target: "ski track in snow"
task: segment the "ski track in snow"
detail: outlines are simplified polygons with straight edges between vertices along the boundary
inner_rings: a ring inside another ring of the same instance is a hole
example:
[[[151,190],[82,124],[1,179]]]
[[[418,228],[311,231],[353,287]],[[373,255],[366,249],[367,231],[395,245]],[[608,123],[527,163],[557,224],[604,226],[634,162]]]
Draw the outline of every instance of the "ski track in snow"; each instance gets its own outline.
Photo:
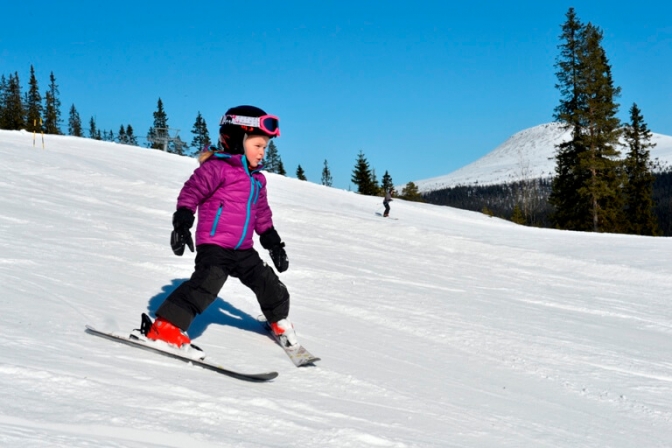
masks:
[[[138,327],[141,313],[151,311],[192,272],[194,254],[174,257],[168,245],[171,216],[179,189],[197,165],[194,160],[149,150],[70,137],[46,137],[47,150],[32,149],[30,133],[0,131],[0,280],[3,284],[0,350],[0,446],[45,447],[319,446],[350,447],[668,447],[672,438],[672,312],[667,299],[672,288],[671,239],[577,233],[527,228],[476,213],[394,200],[391,213],[400,220],[384,221],[374,215],[382,200],[268,174],[269,194],[276,226],[286,243],[291,268],[280,276],[292,294],[292,315],[301,342],[322,359],[316,367],[296,369],[256,320],[259,310],[253,295],[235,279],[229,279],[216,302],[193,323],[190,334],[212,360],[243,371],[277,370],[281,375],[270,383],[248,383],[85,334],[84,324],[121,333]]]

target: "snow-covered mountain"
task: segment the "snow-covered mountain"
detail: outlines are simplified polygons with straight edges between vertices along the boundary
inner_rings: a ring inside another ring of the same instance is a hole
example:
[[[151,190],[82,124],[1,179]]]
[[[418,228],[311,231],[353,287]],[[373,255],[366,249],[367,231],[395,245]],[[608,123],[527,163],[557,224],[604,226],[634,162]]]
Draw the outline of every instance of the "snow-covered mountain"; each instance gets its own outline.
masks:
[[[430,191],[462,185],[486,185],[510,182],[518,180],[548,177],[554,176],[556,146],[561,143],[571,138],[570,132],[563,129],[559,123],[547,123],[524,130],[515,134],[491,152],[476,161],[449,174],[415,182],[421,192]],[[657,145],[651,149],[651,158],[660,160],[672,165],[672,137],[660,134],[652,133],[651,142]],[[624,156],[625,149],[621,149]]]
[[[297,369],[255,320],[260,310],[252,293],[231,277],[212,306],[189,328],[190,336],[217,362],[246,371],[279,371],[279,377],[270,383],[247,383],[84,333],[86,323],[117,332],[139,327],[141,312],[154,311],[171,290],[192,274],[194,254],[175,257],[169,246],[171,217],[179,190],[196,166],[195,160],[162,152],[73,137],[45,136],[46,149],[32,147],[32,134],[0,130],[0,447],[471,447],[611,447],[669,447],[672,440],[672,284],[672,239],[560,231],[525,227],[477,213],[394,199],[390,220],[377,216],[382,200],[269,174],[269,196],[276,226],[287,245],[291,268],[280,276],[292,295],[292,317],[301,341],[322,360],[317,367]]]

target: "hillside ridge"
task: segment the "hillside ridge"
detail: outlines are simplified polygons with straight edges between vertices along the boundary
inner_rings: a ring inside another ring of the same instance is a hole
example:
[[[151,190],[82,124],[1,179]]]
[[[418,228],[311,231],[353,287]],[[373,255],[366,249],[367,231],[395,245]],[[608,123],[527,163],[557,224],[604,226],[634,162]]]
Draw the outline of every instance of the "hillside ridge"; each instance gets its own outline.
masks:
[[[566,130],[560,123],[552,122],[535,126],[518,132],[514,134],[488,154],[469,164],[448,174],[414,182],[421,192],[425,192],[454,187],[460,185],[493,185],[527,179],[552,177],[555,169],[555,153],[557,145],[570,139],[570,131]],[[651,142],[657,145],[651,149],[651,159],[658,159],[668,165],[672,165],[672,137],[662,134],[652,133]],[[621,151],[623,156],[627,149],[623,147]]]

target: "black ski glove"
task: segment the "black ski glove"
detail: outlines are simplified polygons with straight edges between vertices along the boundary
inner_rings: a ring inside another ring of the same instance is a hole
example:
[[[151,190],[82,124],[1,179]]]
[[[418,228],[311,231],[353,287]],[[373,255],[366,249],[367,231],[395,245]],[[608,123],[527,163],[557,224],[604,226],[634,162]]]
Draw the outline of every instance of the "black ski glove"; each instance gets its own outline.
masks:
[[[260,235],[260,242],[263,247],[268,250],[271,258],[278,272],[283,272],[287,270],[289,265],[289,261],[284,248],[285,244],[280,238],[273,226],[268,230]]]
[[[183,256],[186,244],[193,253],[194,251],[194,245],[190,230],[194,222],[194,214],[188,208],[180,208],[173,214],[173,225],[174,229],[171,234],[171,239],[170,241],[173,252],[178,256]]]

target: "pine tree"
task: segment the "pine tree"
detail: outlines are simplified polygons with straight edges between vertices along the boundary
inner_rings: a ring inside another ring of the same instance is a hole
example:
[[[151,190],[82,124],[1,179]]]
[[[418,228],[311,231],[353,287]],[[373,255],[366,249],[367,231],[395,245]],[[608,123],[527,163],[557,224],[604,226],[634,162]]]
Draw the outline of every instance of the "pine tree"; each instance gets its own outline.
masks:
[[[333,181],[332,177],[326,158],[324,162],[324,168],[323,166],[321,181],[322,185],[324,185],[328,187],[332,187]]]
[[[517,203],[514,207],[511,218],[511,221],[517,224],[524,225],[525,225],[527,221],[524,214],[522,210],[518,204]]]
[[[68,129],[68,134],[72,136],[83,137],[83,131],[80,116],[74,104],[72,104],[69,114]]]
[[[653,191],[653,185],[655,178],[652,172],[649,149],[656,146],[650,142],[652,135],[645,122],[641,111],[635,103],[630,110],[630,123],[625,127],[624,136],[630,150],[624,162],[627,181],[624,188],[625,200],[625,216],[627,224],[626,232],[641,235],[660,235],[657,218],[654,212]]]
[[[351,179],[352,183],[356,185],[358,193],[366,195],[375,195],[379,192],[377,186],[373,182],[373,175],[369,166],[369,164],[365,156],[360,150],[355,167],[352,173]]]
[[[583,126],[577,113],[580,107],[585,109],[584,97],[581,93],[579,78],[579,73],[581,69],[579,61],[583,46],[582,31],[584,27],[579,20],[573,8],[569,8],[566,15],[567,21],[563,24],[560,38],[562,42],[558,47],[560,52],[555,65],[558,70],[556,74],[559,82],[556,86],[561,94],[560,104],[556,107],[554,116],[556,120],[564,124],[572,132],[572,139],[559,145],[557,149],[555,175],[552,185],[552,192],[549,198],[549,204],[554,206],[552,220],[556,227],[563,229],[578,229],[584,223],[590,219],[590,212],[587,204],[580,199],[579,190],[587,178],[587,173],[579,169],[579,155],[585,150],[581,140]]]
[[[55,81],[55,77],[52,71],[50,77],[50,84],[45,96],[45,114],[44,129],[45,133],[59,135],[62,133],[60,129],[61,113],[60,109],[61,105],[59,97],[59,91]]]
[[[282,161],[275,143],[274,143],[272,139],[269,143],[268,148],[265,155],[264,165],[264,169],[269,172],[279,174],[286,175]]]
[[[386,170],[383,176],[382,181],[381,188],[383,192],[384,193],[394,189],[394,185],[391,177],[387,170]]]
[[[2,129],[17,130],[25,129],[25,112],[23,102],[21,98],[21,90],[18,72],[15,72],[15,74],[10,76],[6,87],[3,112],[0,122]]]
[[[127,124],[125,135],[126,133],[127,144],[136,146],[138,145],[137,138],[134,134],[133,127],[129,124],[128,126]]]
[[[129,142],[128,141],[123,123],[120,127],[118,134],[118,138],[117,139],[118,143],[122,144],[126,144]]]
[[[200,152],[203,148],[207,148],[210,144],[210,139],[208,130],[206,122],[199,111],[195,121],[194,126],[191,132],[194,136],[191,143],[191,147],[195,148]]]
[[[400,197],[406,200],[417,202],[424,202],[424,200],[418,189],[417,185],[413,182],[408,182],[402,190]]]
[[[605,52],[601,45],[603,35],[600,29],[590,24],[583,27],[570,7],[561,37],[565,42],[560,45],[561,54],[556,65],[559,69],[557,74],[562,98],[555,115],[557,120],[565,123],[572,132],[572,139],[560,145],[556,157],[556,176],[553,181],[553,190],[548,200],[555,208],[552,218],[557,227],[575,230],[611,232],[619,231],[622,223],[622,197],[620,189],[623,179],[616,158],[619,154],[617,148],[620,131],[617,117],[618,105],[614,99],[620,95],[620,88],[615,87],[611,75],[611,69]]]
[[[284,176],[286,176],[286,171],[284,167],[284,165],[281,159],[279,157],[278,160],[277,174]]]
[[[30,70],[29,89],[25,99],[26,111],[26,129],[31,132],[42,132],[42,114],[43,110],[42,105],[42,99],[35,74],[34,68],[31,64]]]
[[[100,131],[97,128],[95,120],[96,119],[92,116],[89,123],[89,138],[98,140],[102,140],[101,139]]]
[[[307,181],[304,170],[303,169],[299,163],[296,173],[297,179],[304,181]]]
[[[148,132],[147,138],[150,143],[150,148],[155,149],[164,149],[164,144],[166,144],[168,140],[168,120],[166,112],[164,110],[161,98],[159,98],[157,104],[157,109],[153,114],[154,121]]]
[[[589,180],[578,190],[583,200],[588,202],[592,220],[592,230],[596,232],[618,232],[623,230],[623,205],[621,187],[624,181],[620,161],[616,159],[620,154],[617,148],[621,134],[620,121],[617,117],[618,105],[615,100],[620,94],[620,88],[614,86],[611,71],[611,67],[601,44],[603,35],[601,30],[589,23],[584,30],[585,51],[581,55],[580,62],[582,66],[580,77],[583,92],[586,97],[587,108],[579,112],[582,121],[586,123],[586,128],[582,138],[586,151],[580,155],[579,166],[589,172]]]

